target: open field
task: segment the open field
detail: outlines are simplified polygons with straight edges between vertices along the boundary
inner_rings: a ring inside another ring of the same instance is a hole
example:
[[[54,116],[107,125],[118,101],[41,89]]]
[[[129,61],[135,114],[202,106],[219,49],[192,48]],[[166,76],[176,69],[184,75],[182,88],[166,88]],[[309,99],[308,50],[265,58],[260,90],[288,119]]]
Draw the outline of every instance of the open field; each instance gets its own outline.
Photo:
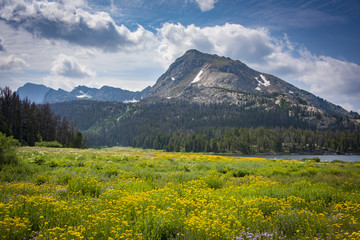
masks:
[[[360,163],[344,162],[325,163],[312,161],[274,160],[251,158],[229,157],[186,153],[171,153],[125,148],[115,148],[99,150],[87,150],[23,147],[18,149],[20,165],[4,165],[0,173],[0,239],[144,239],[360,239]]]

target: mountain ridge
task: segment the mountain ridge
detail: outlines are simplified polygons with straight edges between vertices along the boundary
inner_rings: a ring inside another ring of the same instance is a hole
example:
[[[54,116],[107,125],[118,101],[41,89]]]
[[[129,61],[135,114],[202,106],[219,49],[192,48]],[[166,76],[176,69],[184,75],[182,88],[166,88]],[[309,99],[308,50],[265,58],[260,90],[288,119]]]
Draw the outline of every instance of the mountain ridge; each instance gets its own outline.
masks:
[[[38,104],[49,103],[54,103],[71,101],[76,100],[94,100],[103,101],[128,102],[135,102],[139,101],[147,96],[150,90],[150,86],[149,86],[141,91],[133,91],[125,90],[118,88],[108,86],[104,86],[100,88],[91,88],[86,86],[80,85],[76,87],[69,92],[64,90],[60,88],[58,90],[42,85],[30,83],[27,83],[23,86],[18,88],[17,92],[21,99],[29,98],[27,99]]]

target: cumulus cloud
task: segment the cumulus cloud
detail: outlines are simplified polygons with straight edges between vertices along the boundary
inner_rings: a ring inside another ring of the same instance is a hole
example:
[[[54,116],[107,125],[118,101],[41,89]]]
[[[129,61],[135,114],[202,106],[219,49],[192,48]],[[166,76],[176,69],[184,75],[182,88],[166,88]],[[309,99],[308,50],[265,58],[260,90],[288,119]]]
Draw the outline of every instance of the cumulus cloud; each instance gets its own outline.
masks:
[[[355,96],[360,97],[360,66],[356,64],[324,56],[314,57],[312,61],[311,60],[312,65],[307,65],[306,68],[307,72],[300,76],[300,80],[306,83],[311,86],[311,90],[315,92],[324,93],[326,92],[331,93],[340,93],[347,94],[350,96]]]
[[[21,70],[28,66],[28,65],[25,60],[24,60],[21,58],[14,55],[10,55],[6,57],[0,57],[0,71],[14,71]]]
[[[60,54],[54,62],[53,65],[51,69],[51,73],[54,75],[58,75],[70,78],[84,78],[93,77],[97,74],[96,73],[87,67],[83,65],[81,65],[75,57],[62,54]]]
[[[214,4],[218,1],[216,0],[195,0],[202,12],[208,11],[214,8]]]
[[[289,52],[283,51],[284,47],[278,47],[266,58],[265,64],[254,64],[255,67],[271,73],[280,76],[285,80],[296,80],[305,84],[312,93],[318,94],[328,98],[331,96],[340,96],[348,98],[360,97],[360,66],[354,63],[325,56],[317,56],[312,54],[304,48],[296,52],[299,56],[295,57]]]
[[[250,29],[238,24],[226,24],[222,26],[218,26],[201,28],[193,25],[190,25],[186,27],[178,23],[178,24],[165,23],[158,31],[158,35],[160,43],[158,50],[163,55],[165,59],[171,62],[182,53],[188,49],[195,48],[201,51],[213,53],[242,60],[249,63],[256,62],[263,62],[266,57],[271,54],[277,47],[266,29],[262,28],[256,29]]]
[[[148,44],[147,40],[152,33],[139,26],[136,31],[132,32],[123,25],[118,26],[107,12],[97,12],[91,13],[85,10],[86,6],[82,1],[50,1],[46,0],[42,1],[32,0],[34,1],[16,0],[6,0],[0,7],[0,20],[4,21],[8,24],[16,28],[22,28],[36,36],[51,39],[63,40],[83,46],[100,48],[106,51],[123,50]]]

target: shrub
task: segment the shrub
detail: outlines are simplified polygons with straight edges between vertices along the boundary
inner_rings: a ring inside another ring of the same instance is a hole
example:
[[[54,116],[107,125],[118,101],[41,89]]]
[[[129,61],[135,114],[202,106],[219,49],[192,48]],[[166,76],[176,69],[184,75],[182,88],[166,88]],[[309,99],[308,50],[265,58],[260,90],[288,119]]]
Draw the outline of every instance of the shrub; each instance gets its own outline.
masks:
[[[46,159],[44,155],[42,154],[33,154],[33,156],[31,158],[30,163],[35,163],[33,164],[41,165],[45,163],[46,161]]]
[[[335,160],[331,161],[331,163],[346,163],[344,161],[340,160]]]
[[[320,162],[321,161],[319,157],[314,157],[312,158],[304,158],[300,161],[311,161]]]
[[[250,174],[249,173],[249,172],[245,170],[241,169],[239,169],[237,170],[232,173],[233,177],[239,178],[244,177]]]
[[[35,142],[35,146],[40,147],[48,147],[59,148],[63,148],[63,145],[56,141],[42,141],[40,142]]]
[[[18,160],[16,154],[15,147],[20,146],[20,144],[18,140],[13,139],[13,137],[6,137],[6,135],[0,132],[0,165],[13,164],[17,164],[18,162]]]
[[[209,187],[214,189],[218,189],[222,188],[224,183],[223,181],[218,175],[212,174],[213,175],[209,175],[203,178],[203,179],[208,186]]]

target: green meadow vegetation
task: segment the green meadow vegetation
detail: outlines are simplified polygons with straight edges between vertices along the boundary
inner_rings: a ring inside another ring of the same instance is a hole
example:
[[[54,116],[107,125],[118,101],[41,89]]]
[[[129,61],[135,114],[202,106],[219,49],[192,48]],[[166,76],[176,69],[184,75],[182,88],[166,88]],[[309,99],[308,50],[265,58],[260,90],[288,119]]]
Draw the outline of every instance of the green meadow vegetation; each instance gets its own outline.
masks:
[[[89,149],[49,148],[37,147],[19,147],[15,153],[17,161],[2,161],[0,167],[0,239],[92,239],[97,240],[108,239],[298,239],[360,239],[360,163],[335,161],[330,163],[320,162],[316,159],[298,161],[292,160],[270,160],[258,158],[222,156],[193,153],[175,153],[127,148]],[[9,156],[14,157],[10,150]]]

